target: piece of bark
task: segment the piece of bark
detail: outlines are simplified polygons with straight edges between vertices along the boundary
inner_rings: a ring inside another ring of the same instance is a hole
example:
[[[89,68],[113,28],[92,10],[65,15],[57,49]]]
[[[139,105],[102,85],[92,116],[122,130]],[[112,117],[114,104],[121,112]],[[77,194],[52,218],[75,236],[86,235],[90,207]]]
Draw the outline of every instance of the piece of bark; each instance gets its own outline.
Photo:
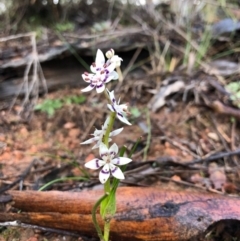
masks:
[[[173,241],[188,240],[203,234],[209,226],[221,220],[227,219],[236,220],[240,220],[240,199],[211,194],[166,191],[156,188],[123,187],[118,189],[117,194],[117,212],[111,222],[111,240],[119,241],[123,240],[154,241],[165,241],[169,240]],[[12,197],[12,206],[21,210],[21,213],[0,213],[0,221],[9,221],[18,220],[22,222],[47,227],[76,231],[83,234],[97,236],[91,220],[91,209],[96,200],[102,195],[102,191],[91,191],[75,193],[54,191],[44,192],[26,191],[22,192],[16,191],[10,191],[9,193]],[[101,222],[99,214],[97,219]]]

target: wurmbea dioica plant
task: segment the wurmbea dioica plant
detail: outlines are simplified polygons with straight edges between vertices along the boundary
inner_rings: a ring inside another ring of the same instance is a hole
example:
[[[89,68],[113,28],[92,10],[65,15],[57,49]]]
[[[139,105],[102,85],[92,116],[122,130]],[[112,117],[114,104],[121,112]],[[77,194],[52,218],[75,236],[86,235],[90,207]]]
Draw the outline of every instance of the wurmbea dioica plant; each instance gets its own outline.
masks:
[[[109,241],[110,221],[116,211],[116,200],[115,195],[119,180],[124,179],[124,175],[122,170],[119,166],[125,165],[133,161],[128,157],[123,157],[124,151],[118,155],[119,147],[114,143],[109,148],[109,142],[113,140],[110,138],[117,135],[124,129],[122,128],[112,131],[114,122],[117,117],[122,122],[128,125],[132,124],[127,120],[127,116],[129,113],[127,104],[120,104],[120,99],[116,101],[113,90],[109,91],[105,85],[112,80],[115,80],[119,78],[119,74],[114,69],[120,70],[119,68],[123,59],[116,55],[115,54],[113,48],[106,52],[107,61],[105,63],[105,57],[101,50],[98,49],[95,61],[90,67],[92,73],[85,72],[82,76],[83,80],[89,84],[86,88],[82,89],[82,92],[87,92],[96,89],[96,93],[104,93],[110,103],[106,105],[110,109],[110,113],[105,122],[101,130],[96,129],[92,135],[94,136],[81,144],[89,144],[94,143],[92,149],[99,148],[99,154],[100,158],[96,158],[86,163],[85,167],[92,169],[100,169],[99,174],[99,179],[102,184],[104,184],[104,189],[105,193],[95,204],[92,211],[92,218],[100,239],[102,241]],[[104,221],[104,235],[102,231],[97,222],[96,213],[98,206],[100,206],[100,213]],[[115,179],[110,179],[111,174]]]

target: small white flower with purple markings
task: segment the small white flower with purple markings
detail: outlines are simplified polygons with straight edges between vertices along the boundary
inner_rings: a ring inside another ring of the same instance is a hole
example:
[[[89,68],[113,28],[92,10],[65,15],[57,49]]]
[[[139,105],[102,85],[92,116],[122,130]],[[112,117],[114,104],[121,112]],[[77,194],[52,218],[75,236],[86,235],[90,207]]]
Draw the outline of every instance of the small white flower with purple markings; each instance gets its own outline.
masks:
[[[91,135],[95,136],[94,137],[89,139],[84,142],[80,143],[83,144],[90,144],[96,142],[96,144],[91,148],[93,149],[98,148],[102,142],[103,140],[103,136],[105,135],[110,119],[110,117],[108,117],[105,122],[103,126],[102,125],[102,130],[95,129],[94,133],[92,134]],[[120,128],[115,130],[111,132],[110,131],[109,137],[112,137],[118,135],[123,129],[124,128]],[[108,140],[109,142],[113,139],[109,138]]]
[[[96,158],[86,163],[85,162],[85,167],[96,170],[102,167],[102,169],[99,174],[99,179],[102,184],[103,184],[107,181],[111,173],[115,178],[119,179],[123,179],[125,178],[123,173],[120,168],[115,165],[124,165],[130,163],[132,160],[129,158],[123,157],[119,157],[113,158],[117,155],[118,151],[118,147],[115,143],[108,149],[106,145],[104,143],[100,143],[99,153],[102,159],[98,159]]]
[[[112,80],[118,79],[118,74],[114,69],[116,68],[116,64],[117,63],[108,61],[105,64],[105,58],[101,50],[99,48],[96,55],[95,63],[93,63],[90,67],[92,73],[85,72],[82,76],[83,80],[88,83],[90,85],[80,91],[85,92],[86,92],[90,91],[95,88],[96,88],[97,93],[102,93],[105,89],[105,84],[111,81]]]
[[[107,104],[108,108],[113,112],[116,112],[116,114],[119,120],[126,124],[131,125],[131,123],[127,120],[126,115],[129,115],[128,108],[127,104],[123,104],[119,105],[120,101],[120,98],[118,102],[117,102],[114,96],[114,91],[111,91],[111,92],[107,90],[109,94],[109,97],[111,101],[111,104]]]

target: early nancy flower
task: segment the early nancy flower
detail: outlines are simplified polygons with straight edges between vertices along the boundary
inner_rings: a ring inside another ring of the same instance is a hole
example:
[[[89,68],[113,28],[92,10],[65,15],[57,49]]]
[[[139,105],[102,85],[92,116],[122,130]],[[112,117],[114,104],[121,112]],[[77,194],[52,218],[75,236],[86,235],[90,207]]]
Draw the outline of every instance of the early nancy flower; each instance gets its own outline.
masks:
[[[108,149],[106,145],[104,143],[100,143],[99,153],[102,159],[98,159],[96,158],[86,163],[85,162],[85,167],[92,169],[98,169],[101,167],[103,167],[99,174],[99,179],[102,184],[103,184],[107,181],[110,176],[110,172],[115,178],[120,179],[124,179],[124,175],[120,168],[115,165],[124,165],[130,163],[132,160],[129,158],[124,157],[120,157],[114,158],[118,152],[118,147],[115,143]]]
[[[111,102],[111,104],[108,104],[108,108],[113,112],[116,112],[118,119],[123,122],[129,125],[131,125],[131,123],[127,120],[126,115],[127,115],[131,114],[128,112],[128,108],[127,104],[123,104],[119,105],[120,99],[119,99],[118,103],[116,100],[114,96],[114,91],[108,91]]]
[[[108,61],[109,62],[105,63],[105,58],[101,50],[99,49],[98,49],[95,61],[90,67],[92,73],[85,72],[82,76],[83,80],[89,84],[90,85],[80,91],[85,92],[90,91],[96,87],[97,94],[103,92],[105,88],[105,84],[111,81],[112,80],[118,79],[118,74],[114,69],[116,68],[116,64],[117,63]]]
[[[110,119],[110,117],[108,117],[105,122],[103,126],[102,125],[102,130],[95,129],[94,133],[91,135],[95,136],[86,141],[81,143],[82,144],[88,144],[96,142],[96,144],[91,148],[93,149],[98,148],[102,142],[103,140],[103,136],[105,135]],[[109,137],[115,136],[119,134],[123,129],[124,128],[120,128],[111,132],[110,131]],[[108,140],[109,142],[113,139],[109,138]]]

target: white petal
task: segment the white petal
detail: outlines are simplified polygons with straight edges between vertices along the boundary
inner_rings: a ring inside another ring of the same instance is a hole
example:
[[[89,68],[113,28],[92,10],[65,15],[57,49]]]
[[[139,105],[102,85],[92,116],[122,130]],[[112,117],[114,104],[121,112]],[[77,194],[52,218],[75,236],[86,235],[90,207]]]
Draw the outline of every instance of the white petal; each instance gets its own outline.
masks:
[[[124,175],[120,168],[112,164],[109,164],[111,171],[111,173],[115,178],[120,179],[124,179]]]
[[[118,73],[114,71],[110,73],[104,81],[104,83],[107,83],[111,81],[111,80],[115,80],[119,78],[118,74],[116,74]]]
[[[115,62],[112,62],[111,60],[111,64],[105,69],[107,69],[109,73],[113,72],[116,67]]]
[[[119,135],[117,134],[121,133],[124,128],[120,128],[118,129],[117,129],[111,132],[109,136],[112,136],[110,137],[114,136]]]
[[[110,120],[110,116],[109,115],[104,123],[103,128],[105,130],[106,130],[109,124]]]
[[[119,76],[117,72],[115,71],[111,72],[111,75],[113,75],[113,78],[114,80],[119,78]]]
[[[119,108],[124,111],[128,109],[128,105],[126,104],[122,104],[117,106],[119,107]]]
[[[98,86],[96,86],[96,89],[97,93],[101,93],[105,90],[105,86],[102,82],[102,84]]]
[[[118,147],[116,143],[115,143],[109,148],[109,152],[112,158],[117,155],[118,151]]]
[[[104,161],[96,158],[92,160],[87,162],[84,166],[88,168],[96,170],[97,169],[104,165],[105,163]]]
[[[110,175],[109,164],[105,164],[102,169],[99,173],[99,179],[102,184],[104,184],[106,182]]]
[[[101,130],[95,129],[94,134],[94,136],[100,136],[101,135],[103,131]]]
[[[115,112],[115,110],[111,104],[107,104],[108,108],[113,112]]]
[[[92,138],[91,138],[79,144],[89,144],[94,142],[98,140],[98,138],[94,137]]]
[[[116,67],[119,67],[121,65],[121,61],[122,61],[124,60],[117,55],[115,55],[111,58],[111,62],[114,62]]]
[[[111,163],[115,164],[116,165],[124,165],[129,163],[133,160],[132,159],[124,157],[120,157],[112,159]]]
[[[105,63],[105,58],[103,52],[99,49],[98,48],[95,61],[97,68],[99,66],[103,66]]]
[[[93,76],[94,75],[89,73],[86,73],[82,74],[82,77],[85,82],[90,82]]]
[[[95,74],[97,71],[96,70],[96,66],[91,65],[90,68],[91,72]]]
[[[115,97],[114,94],[114,89],[113,91],[109,92],[111,91],[108,91],[109,96],[111,101],[114,103],[116,103]]]
[[[125,117],[121,114],[117,113],[117,116],[119,120],[128,125],[133,125],[125,118],[127,117]]]
[[[107,147],[104,143],[101,143],[100,145],[99,152],[100,156],[103,156],[109,153],[109,151]]]
[[[92,88],[93,90],[95,86],[90,84],[90,85],[80,91],[85,92],[87,92],[92,90]]]

